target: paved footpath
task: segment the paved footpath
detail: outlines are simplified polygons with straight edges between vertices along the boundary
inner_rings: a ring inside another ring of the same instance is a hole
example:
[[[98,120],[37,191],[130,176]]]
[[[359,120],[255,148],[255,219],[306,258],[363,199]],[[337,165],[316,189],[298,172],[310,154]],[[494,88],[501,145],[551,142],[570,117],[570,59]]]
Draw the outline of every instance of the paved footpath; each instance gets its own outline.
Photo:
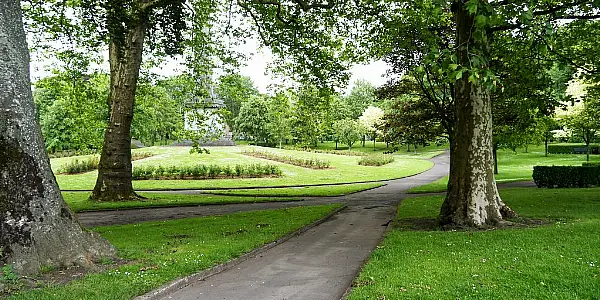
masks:
[[[81,222],[88,226],[112,224],[119,220],[123,223],[135,222],[140,213],[155,215],[156,219],[165,219],[220,214],[242,211],[333,203],[346,203],[348,207],[321,224],[285,242],[243,262],[230,269],[200,281],[194,282],[183,288],[156,299],[199,299],[290,300],[294,299],[305,300],[336,300],[342,297],[359,271],[363,263],[381,240],[389,222],[394,218],[397,205],[408,188],[428,183],[448,174],[448,153],[432,159],[436,166],[425,172],[411,177],[390,181],[384,186],[374,189],[342,197],[318,198],[296,202],[245,204],[176,208],[152,209],[106,213],[85,213],[78,216]]]

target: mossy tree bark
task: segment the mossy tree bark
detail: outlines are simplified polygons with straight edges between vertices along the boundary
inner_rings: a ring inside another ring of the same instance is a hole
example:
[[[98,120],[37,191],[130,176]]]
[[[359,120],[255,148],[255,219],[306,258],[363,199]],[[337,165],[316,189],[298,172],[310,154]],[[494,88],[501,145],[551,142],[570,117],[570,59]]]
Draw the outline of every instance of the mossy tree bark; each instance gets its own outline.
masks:
[[[459,227],[480,227],[497,224],[505,217],[514,216],[514,212],[504,204],[498,193],[494,178],[493,169],[492,125],[491,102],[489,90],[478,81],[469,81],[469,72],[464,72],[461,79],[456,83],[455,94],[456,128],[454,132],[453,145],[451,149],[450,173],[447,194],[440,213],[440,224],[444,226]],[[454,11],[457,27],[457,56],[459,64],[465,66],[470,66],[470,52],[478,48],[482,53],[486,53],[488,45],[486,40],[476,40],[473,32],[476,28],[474,16],[467,12],[464,1],[458,0],[454,2]]]
[[[98,236],[83,229],[63,199],[51,169],[48,157],[45,151],[31,91],[29,73],[29,54],[22,22],[22,15],[19,0],[0,1],[0,251],[0,265],[10,264],[18,274],[36,274],[42,266],[69,266],[74,265],[89,266],[103,257],[114,255],[114,250],[110,244]]]
[[[110,70],[111,74],[109,99],[110,107],[110,116],[106,132],[98,170],[98,176],[92,195],[92,199],[100,201],[122,201],[140,198],[134,191],[132,185],[131,140],[131,125],[133,117],[133,110],[136,90],[142,58],[144,40],[147,33],[148,21],[148,14],[142,11],[127,24],[127,31],[123,41],[111,40],[109,47]]]

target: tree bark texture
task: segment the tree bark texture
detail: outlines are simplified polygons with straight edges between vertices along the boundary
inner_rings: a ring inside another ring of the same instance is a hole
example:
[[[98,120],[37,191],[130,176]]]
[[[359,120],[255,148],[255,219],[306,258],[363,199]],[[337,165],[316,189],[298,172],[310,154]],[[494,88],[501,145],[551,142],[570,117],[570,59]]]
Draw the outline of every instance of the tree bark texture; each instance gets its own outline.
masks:
[[[513,216],[514,212],[503,203],[498,193],[493,174],[492,127],[491,101],[488,89],[480,84],[468,81],[469,72],[464,72],[462,78],[457,81],[455,94],[456,128],[451,149],[450,173],[447,194],[440,213],[440,224],[444,226],[473,227],[482,227],[488,225],[494,225],[501,221],[504,216]],[[469,66],[469,50],[478,47],[482,49],[487,46],[479,41],[475,41],[472,32],[475,28],[474,17],[467,12],[463,2],[459,0],[455,2],[455,15],[457,27],[457,41],[458,49],[457,54],[459,65]]]
[[[18,274],[31,274],[39,272],[41,266],[69,266],[74,265],[89,266],[103,257],[114,256],[114,250],[110,244],[96,234],[83,230],[63,199],[51,169],[49,160],[44,148],[40,127],[36,117],[35,106],[31,92],[29,72],[29,54],[22,22],[22,15],[19,0],[0,0],[0,248],[0,266],[10,264]]]
[[[113,40],[109,44],[110,78],[110,91],[109,95],[110,111],[110,116],[106,132],[98,170],[98,177],[92,195],[92,199],[100,201],[121,201],[134,199],[139,197],[134,191],[132,185],[131,142],[131,125],[133,117],[133,110],[137,85],[142,57],[143,45],[147,30],[147,17],[141,16],[128,25],[127,32],[122,45]]]

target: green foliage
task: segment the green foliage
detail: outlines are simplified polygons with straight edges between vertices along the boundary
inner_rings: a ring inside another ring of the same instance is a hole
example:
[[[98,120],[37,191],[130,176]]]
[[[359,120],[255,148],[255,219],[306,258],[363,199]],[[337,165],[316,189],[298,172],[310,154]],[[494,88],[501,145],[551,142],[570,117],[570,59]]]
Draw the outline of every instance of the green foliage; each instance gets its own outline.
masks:
[[[343,150],[326,150],[309,148],[287,147],[283,148],[285,149],[292,150],[309,152],[316,153],[332,154],[336,155],[355,156],[365,156],[369,155],[368,153],[355,151]]]
[[[84,159],[75,159],[68,162],[64,164],[58,169],[57,174],[76,174],[83,173],[98,169],[100,158],[95,156]],[[153,154],[149,152],[133,152],[131,158],[132,161],[138,160],[153,156]]]
[[[360,139],[362,135],[363,129],[357,121],[348,119],[342,119],[334,122],[332,128],[334,133],[333,135],[334,141],[338,141],[347,144],[350,151],[354,143]]]
[[[23,284],[19,281],[19,276],[15,273],[11,264],[4,264],[0,269],[0,298],[4,294],[10,294],[10,293],[18,290]],[[1,257],[1,252],[0,255]]]
[[[212,164],[210,165],[199,164],[191,166],[174,166],[166,167],[159,165],[150,165],[136,166],[133,168],[132,175],[134,180],[163,179],[191,179],[195,180],[204,179],[229,178],[254,178],[261,177],[282,176],[282,171],[278,166],[266,164],[266,165],[259,164],[239,165],[232,167],[228,165],[225,166]]]
[[[228,74],[219,77],[216,92],[218,96],[224,103],[226,108],[229,113],[225,119],[230,128],[235,128],[235,120],[238,116],[243,103],[252,97],[260,95],[251,78],[237,74]]]
[[[53,76],[42,79],[36,82],[34,96],[47,151],[51,153],[72,150],[84,153],[101,149],[107,120],[108,106],[106,102],[108,86],[108,75],[97,73],[90,75],[84,73],[66,72],[58,72]]]
[[[344,116],[344,118],[349,118],[353,120],[357,120],[369,106],[373,105],[377,99],[375,95],[375,88],[370,82],[363,80],[357,80],[354,84],[354,86],[348,96],[343,98],[343,101],[347,110],[347,115]]]
[[[552,188],[556,187],[561,188],[577,188],[593,186],[600,186],[600,168],[596,166],[589,166],[534,166],[533,171],[533,179],[538,187],[545,187]]]
[[[318,169],[325,169],[330,168],[330,162],[328,161],[312,158],[298,158],[290,155],[286,156],[275,154],[270,152],[262,151],[251,150],[247,150],[242,152],[242,154],[250,156],[255,157],[271,160],[294,165],[303,167],[307,168]]]
[[[326,127],[331,125],[327,121],[327,113],[331,96],[328,94],[324,94],[315,87],[306,85],[299,89],[293,108],[292,125],[292,133],[295,143],[301,147],[316,147],[319,140],[322,136]]]
[[[279,144],[279,148],[282,148],[282,141],[291,137],[291,105],[289,97],[290,92],[286,93],[280,92],[273,97],[269,97],[267,105],[268,107],[268,117],[269,121],[267,125],[270,135]]]
[[[587,146],[583,144],[581,145],[548,145],[548,153],[553,154],[571,154],[575,153],[575,148],[586,148]],[[596,154],[600,153],[600,146],[596,145],[590,145],[590,153],[595,154]]]
[[[56,172],[59,174],[77,174],[87,172],[94,170],[98,168],[100,158],[96,156],[85,159],[79,160],[80,159],[75,159],[61,166],[61,168]]]
[[[364,156],[360,159],[358,163],[359,165],[370,166],[381,166],[392,162],[396,159],[391,155],[385,154],[375,154],[377,155],[372,155]]]
[[[252,140],[258,143],[267,143],[269,139],[269,131],[267,127],[269,122],[268,109],[268,105],[266,99],[262,96],[254,96],[243,103],[240,109],[239,114],[235,120],[235,128],[238,135],[241,134],[247,139]]]
[[[158,144],[167,144],[172,141],[177,140],[182,134],[184,127],[185,98],[181,100],[182,96],[191,97],[190,91],[184,91],[188,86],[185,80],[189,77],[183,76],[174,76],[154,83],[148,78],[140,79],[137,86],[134,108],[134,116],[132,122],[131,133],[132,137],[139,140],[144,144],[150,146]]]

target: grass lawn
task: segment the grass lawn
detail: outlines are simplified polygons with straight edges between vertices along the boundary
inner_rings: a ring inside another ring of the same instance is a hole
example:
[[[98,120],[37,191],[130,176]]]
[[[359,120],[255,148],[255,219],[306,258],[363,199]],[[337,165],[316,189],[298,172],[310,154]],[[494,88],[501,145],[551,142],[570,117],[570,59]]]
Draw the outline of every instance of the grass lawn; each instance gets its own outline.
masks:
[[[518,149],[517,154],[510,150],[503,149],[498,151],[498,165],[499,173],[495,176],[498,183],[507,182],[532,180],[533,166],[540,165],[552,166],[553,165],[580,165],[586,161],[586,155],[564,154],[551,154],[547,157],[544,156],[544,150],[543,146],[529,146],[529,153],[523,153],[522,149]],[[440,192],[445,191],[447,186],[448,176],[437,181],[423,186],[410,189],[408,193],[417,193]],[[590,161],[600,162],[600,155],[590,155]]]
[[[211,188],[245,187],[311,184],[336,183],[344,183],[401,178],[421,172],[431,168],[432,163],[418,157],[398,156],[394,162],[383,166],[375,167],[357,165],[360,157],[329,154],[318,154],[301,151],[254,147],[258,149],[284,155],[291,155],[301,158],[317,158],[330,161],[332,169],[316,170],[246,156],[240,153],[244,149],[249,147],[210,147],[211,154],[189,154],[189,147],[155,147],[143,148],[135,151],[153,152],[155,156],[133,162],[133,166],[149,164],[166,166],[175,165],[211,164],[224,165],[247,164],[255,163],[280,165],[284,176],[277,178],[257,178],[202,180],[144,180],[134,181],[134,188],[144,190],[178,188],[190,188],[194,189]],[[87,173],[75,175],[55,175],[62,190],[92,190],[97,176],[97,170]],[[51,159],[52,166],[55,171],[68,160],[76,157]]]
[[[452,232],[446,231],[418,231],[407,229],[416,220],[435,220],[444,197],[436,196],[405,199],[399,209],[396,222],[398,226],[390,232],[375,252],[356,280],[354,289],[348,299],[579,299],[598,299],[600,288],[600,234],[600,189],[533,189],[513,188],[500,191],[504,201],[523,217],[549,219],[549,224],[544,226],[483,231]]]
[[[272,188],[250,189],[238,189],[213,191],[216,193],[223,195],[265,196],[278,197],[301,197],[324,196],[339,196],[346,195],[373,188],[379,187],[385,185],[382,183],[364,183],[360,184],[350,184],[344,185],[322,186],[297,187],[289,188]]]
[[[147,197],[147,199],[136,201],[99,202],[89,200],[90,193],[86,192],[63,192],[63,197],[67,203],[74,212],[79,212],[101,210],[110,210],[157,207],[180,206],[192,206],[218,204],[251,203],[266,202],[287,201],[302,200],[298,199],[281,197],[265,198],[246,196],[210,195],[211,194],[179,194],[157,193],[140,193],[141,196]]]
[[[14,295],[8,299],[88,299],[92,300],[109,299],[119,300],[132,298],[150,291],[174,279],[195,273],[232,259],[294,231],[325,216],[340,205],[326,205],[328,206],[307,207],[239,213],[229,215],[143,223],[128,225],[98,227],[93,229],[111,242],[117,249],[120,257],[132,261],[127,264],[102,273],[90,274],[65,286],[52,286],[37,290]]]

